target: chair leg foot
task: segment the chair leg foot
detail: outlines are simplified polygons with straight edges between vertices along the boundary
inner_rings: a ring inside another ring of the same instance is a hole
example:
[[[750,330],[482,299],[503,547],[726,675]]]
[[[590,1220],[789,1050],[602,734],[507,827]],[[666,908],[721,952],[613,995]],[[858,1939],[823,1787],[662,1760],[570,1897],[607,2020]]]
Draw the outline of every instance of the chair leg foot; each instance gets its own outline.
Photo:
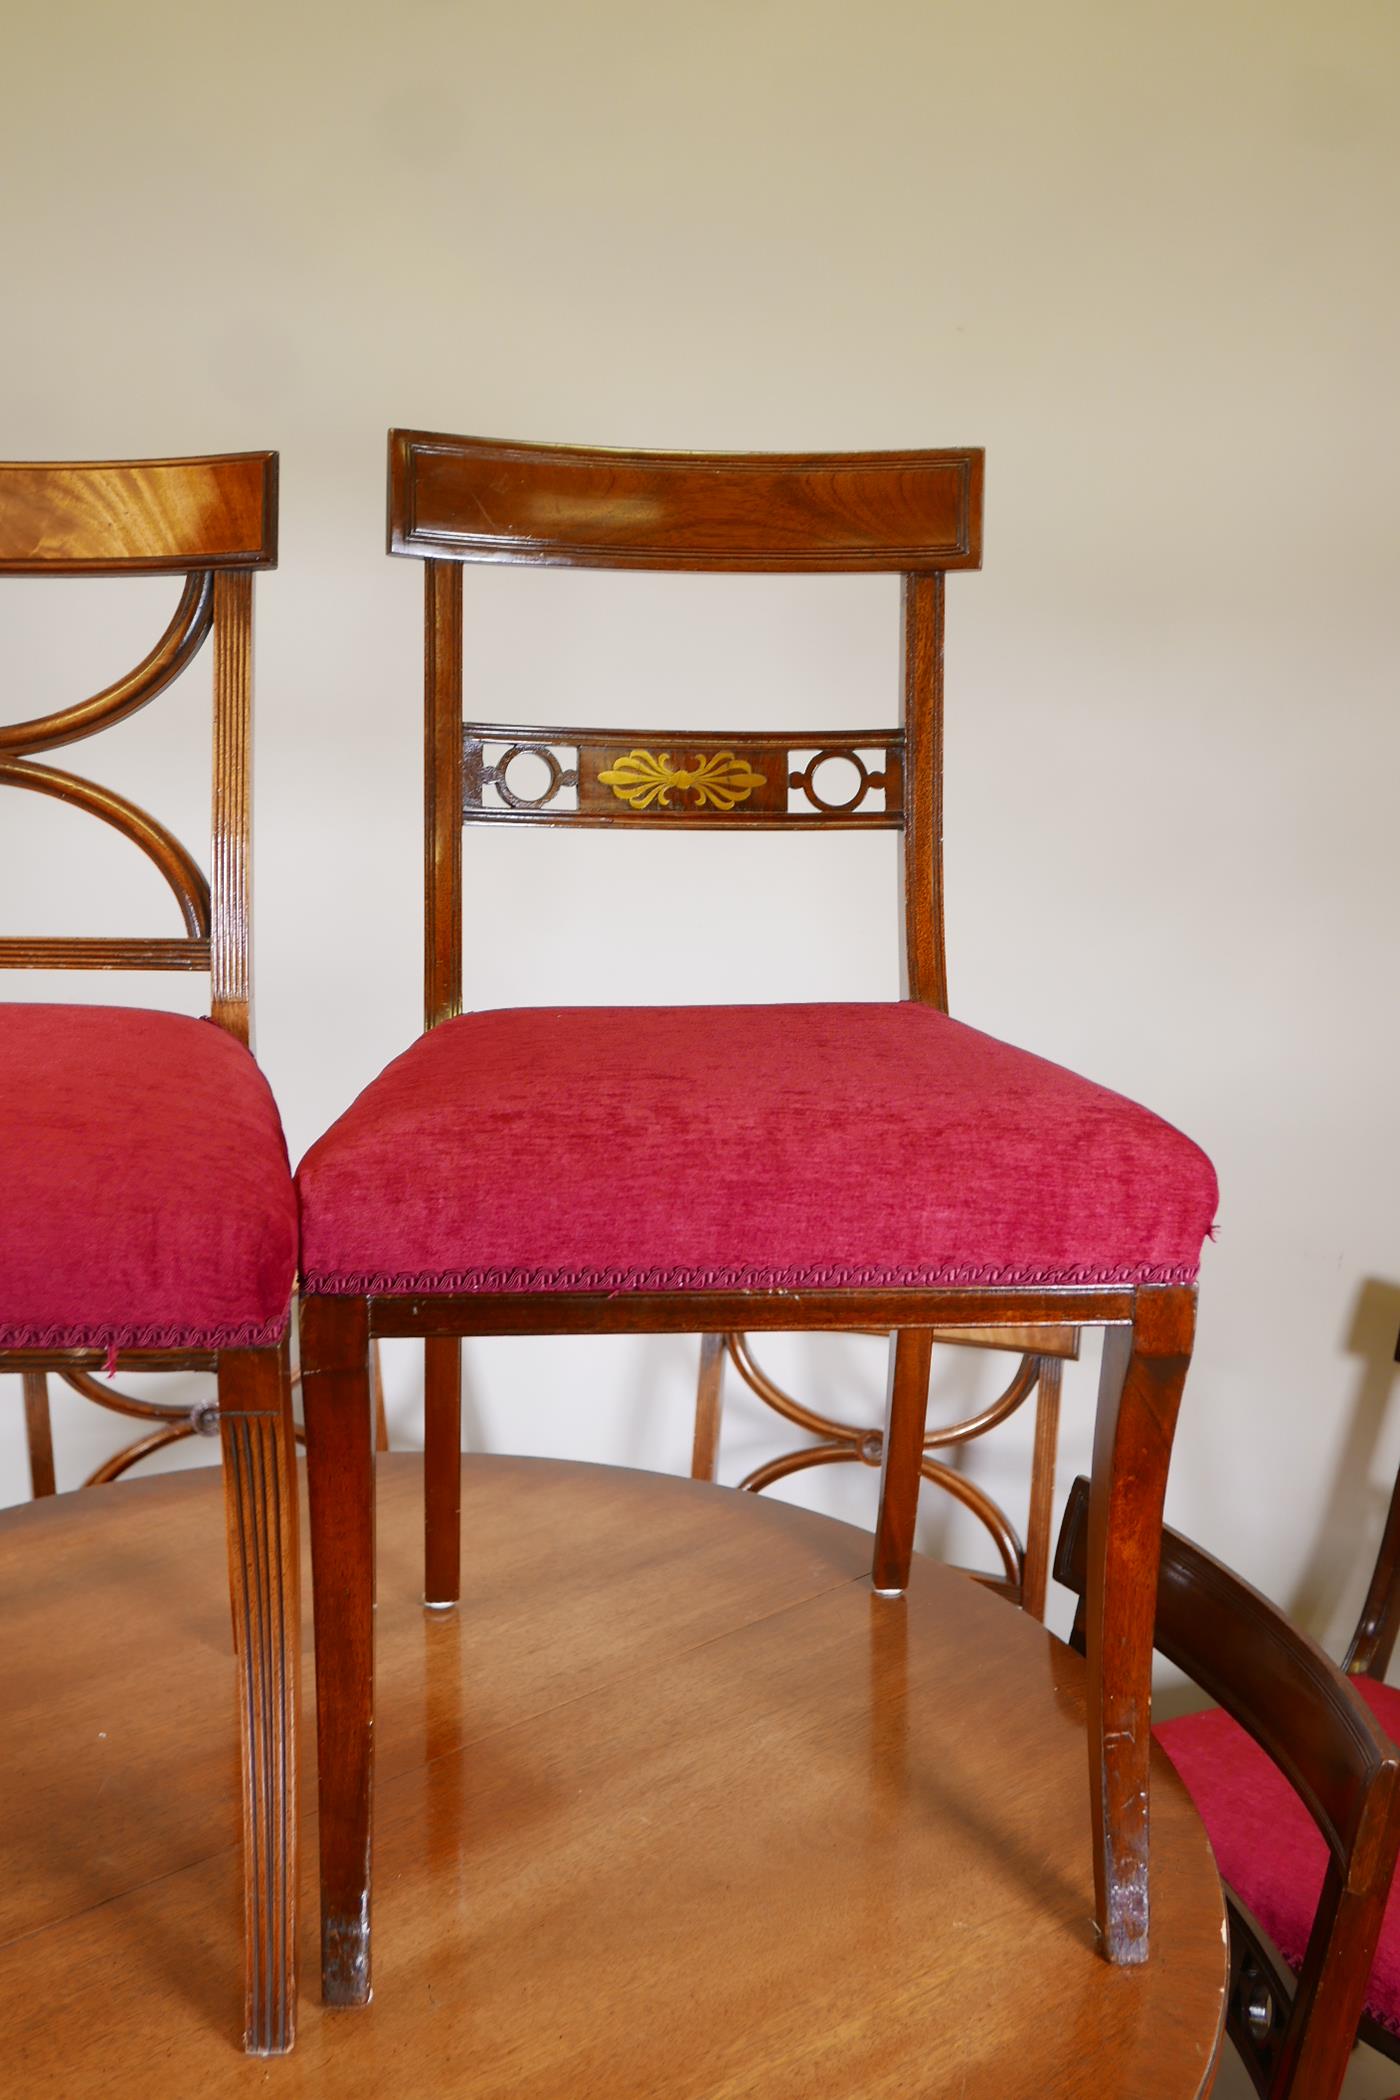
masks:
[[[426,1608],[437,1611],[453,1608],[460,1600],[461,1344],[456,1338],[432,1337],[425,1342],[425,1423],[424,1490],[425,1550],[424,1599]]]
[[[1096,1921],[1103,1953],[1110,1962],[1127,1965],[1147,1961],[1149,1946],[1149,1782],[1152,1656],[1163,1503],[1177,1413],[1189,1362],[1195,1311],[1195,1292],[1165,1287],[1139,1290],[1133,1326],[1106,1329],[1094,1442],[1087,1545],[1086,1636],[1089,1757]]]
[[[243,1778],[243,1854],[245,1933],[245,2048],[250,2055],[270,2056],[288,2053],[295,2040],[298,1864],[297,1753],[300,1648],[299,1553],[296,1462],[286,1347],[279,1351],[222,1351],[218,1369],[231,1594],[233,1605]]]
[[[363,1299],[302,1298],[300,1316],[303,1405],[307,1442],[316,1661],[320,1827],[322,1995],[328,2006],[363,2006],[371,1996],[370,1938],[374,1576],[374,1433],[369,1362],[368,1307]]]
[[[896,1333],[883,1447],[879,1506],[872,1564],[872,1585],[879,1595],[898,1595],[908,1587],[923,1460],[933,1336],[930,1329],[903,1329]]]
[[[359,1918],[350,1919],[322,1916],[322,1999],[331,2008],[353,2008],[368,2004],[372,1996],[370,1976],[370,1939],[366,1889],[366,1910]]]

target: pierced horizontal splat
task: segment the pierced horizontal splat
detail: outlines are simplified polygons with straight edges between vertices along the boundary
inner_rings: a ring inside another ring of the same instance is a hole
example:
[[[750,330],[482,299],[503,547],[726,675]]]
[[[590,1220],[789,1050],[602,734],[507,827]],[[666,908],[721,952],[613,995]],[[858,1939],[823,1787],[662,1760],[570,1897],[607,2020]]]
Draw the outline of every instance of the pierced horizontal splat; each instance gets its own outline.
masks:
[[[536,821],[552,824],[776,828],[901,828],[903,821],[903,732],[893,729],[780,737],[769,734],[548,728],[467,723],[463,733],[463,820]]]

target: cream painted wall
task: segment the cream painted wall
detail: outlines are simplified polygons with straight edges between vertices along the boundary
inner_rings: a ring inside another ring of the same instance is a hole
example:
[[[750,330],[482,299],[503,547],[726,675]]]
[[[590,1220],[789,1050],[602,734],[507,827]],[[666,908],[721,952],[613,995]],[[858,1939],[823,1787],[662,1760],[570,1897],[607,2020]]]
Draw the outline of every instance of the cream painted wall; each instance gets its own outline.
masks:
[[[1170,1515],[1335,1638],[1400,1454],[1390,1358],[1400,1314],[1396,1213],[1397,367],[1397,9],[1391,3],[1139,5],[791,0],[474,4],[55,5],[6,26],[0,453],[44,457],[282,448],[282,569],[259,587],[257,987],[260,1049],[298,1152],[418,1026],[418,569],[382,557],[383,432],[390,423],[624,445],[791,449],[983,442],[989,450],[986,569],[949,584],[948,875],[954,1010],[1152,1103],[1213,1152],[1224,1190],[1170,1492]],[[468,837],[471,1001],[885,996],[897,983],[890,841]],[[470,576],[469,704],[504,718],[820,722],[885,718],[894,702],[893,584]],[[661,1341],[480,1344],[467,1353],[471,1442],[682,1469],[694,1351]],[[23,584],[6,590],[7,716],[111,673],[145,645],[171,589]],[[160,885],[67,813],[9,801],[0,846],[7,926],[76,930],[84,883],[100,891],[96,931],[167,923]],[[199,833],[206,793],[197,709],[168,700],[83,756]],[[772,1345],[773,1365],[837,1408],[879,1407],[881,1345],[812,1339]],[[70,1484],[119,1439],[120,1424],[59,1401],[60,1471]],[[735,1397],[723,1471],[731,1479],[777,1442],[770,1417]],[[1085,1466],[1095,1371],[1086,1362],[1068,1386],[1063,1475]],[[0,1414],[0,1498],[26,1493],[16,1381]],[[394,1436],[421,1434],[416,1353],[390,1360]],[[978,1477],[1016,1493],[1027,1450],[1014,1433],[976,1455]],[[869,1512],[873,1480],[826,1472],[809,1492],[843,1514]],[[940,1406],[985,1390],[986,1365],[948,1361]],[[657,1132],[658,1171],[687,1172],[683,1131]],[[65,992],[138,1000],[139,983],[85,981]],[[62,604],[61,662],[40,661],[43,625]]]

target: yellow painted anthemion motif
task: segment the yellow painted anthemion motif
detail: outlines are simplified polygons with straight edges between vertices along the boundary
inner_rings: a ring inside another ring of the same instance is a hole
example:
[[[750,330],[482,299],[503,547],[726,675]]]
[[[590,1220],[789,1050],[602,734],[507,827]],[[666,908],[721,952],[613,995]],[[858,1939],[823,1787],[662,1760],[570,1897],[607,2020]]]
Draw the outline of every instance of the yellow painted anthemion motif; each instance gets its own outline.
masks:
[[[691,791],[697,810],[709,806],[724,812],[732,809],[765,783],[765,775],[755,772],[745,760],[728,751],[718,751],[689,768],[674,768],[668,752],[657,756],[640,749],[634,749],[598,775],[599,782],[611,787],[615,796],[640,812],[654,806],[670,810],[670,790]]]

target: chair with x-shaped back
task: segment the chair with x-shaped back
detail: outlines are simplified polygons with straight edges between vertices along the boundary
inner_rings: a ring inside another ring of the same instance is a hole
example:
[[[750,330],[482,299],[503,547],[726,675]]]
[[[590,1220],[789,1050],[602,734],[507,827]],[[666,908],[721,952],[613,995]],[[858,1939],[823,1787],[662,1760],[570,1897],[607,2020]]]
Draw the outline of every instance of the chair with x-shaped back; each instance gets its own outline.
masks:
[[[132,1007],[8,1003],[0,1009],[0,1370],[38,1377],[50,1370],[213,1368],[217,1374],[242,1745],[246,2048],[261,2055],[291,2048],[295,2021],[296,1771],[299,1646],[297,1499],[287,1340],[296,1258],[296,1203],[277,1108],[250,1051],[249,962],[252,588],[254,573],[276,564],[276,455],[263,453],[202,459],[70,464],[0,463],[0,574],[184,577],[176,612],[148,657],[92,699],[0,729],[0,785],[58,799],[103,821],[149,857],[174,893],[185,927],[178,936],[0,938],[0,968],[208,972],[213,1022]],[[127,719],[180,675],[213,634],[213,767],[212,880],[164,825],[120,793],[37,758]]]
[[[429,1602],[456,1598],[460,1337],[489,1334],[889,1328],[896,1336],[873,1563],[874,1589],[897,1595],[909,1577],[933,1337],[938,1327],[1105,1329],[1089,1545],[1089,1767],[1098,1925],[1110,1960],[1140,1962],[1148,1953],[1148,1714],[1158,1532],[1170,1449],[1192,1338],[1199,1257],[1216,1198],[1210,1162],[1180,1132],[1122,1097],[949,1019],[943,1008],[939,847],[944,574],[980,564],[982,453],[972,450],[825,456],[630,454],[395,432],[390,439],[390,548],[426,562],[427,1033],[368,1088],[303,1161],[301,1322],[317,1627],[324,1989],[333,2002],[363,2002],[369,1991],[369,1840],[373,1551],[368,1345],[377,1334],[427,1338]],[[462,819],[475,822],[714,830],[886,827],[903,836],[908,998],[894,1003],[462,1012]],[[711,572],[886,572],[903,580],[903,712],[899,726],[813,736],[462,724],[463,565],[472,562]],[[701,1175],[658,1175],[651,1151],[618,1138],[680,1116]],[[860,789],[837,804],[820,771],[826,754],[853,759]],[[522,747],[541,754],[548,778],[528,794],[512,771]]]

